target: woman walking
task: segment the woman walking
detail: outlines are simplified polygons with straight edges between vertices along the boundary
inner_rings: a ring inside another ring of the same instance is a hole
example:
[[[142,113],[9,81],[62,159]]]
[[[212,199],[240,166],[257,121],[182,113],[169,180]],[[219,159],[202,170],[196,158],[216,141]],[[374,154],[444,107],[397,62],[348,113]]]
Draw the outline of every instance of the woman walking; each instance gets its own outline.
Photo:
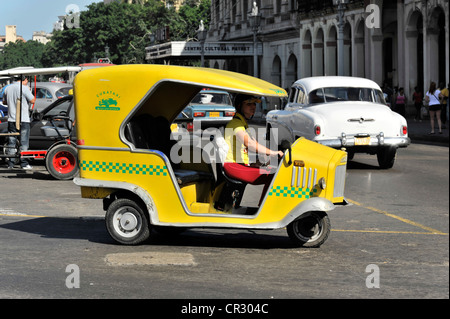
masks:
[[[440,115],[441,115],[441,106],[439,98],[441,94],[439,89],[436,88],[436,84],[435,82],[431,82],[428,92],[427,92],[425,97],[425,101],[428,102],[429,108],[431,128],[431,132],[428,134],[435,134],[434,123],[434,117],[436,117],[438,124],[439,130],[439,134],[442,134],[442,127]]]

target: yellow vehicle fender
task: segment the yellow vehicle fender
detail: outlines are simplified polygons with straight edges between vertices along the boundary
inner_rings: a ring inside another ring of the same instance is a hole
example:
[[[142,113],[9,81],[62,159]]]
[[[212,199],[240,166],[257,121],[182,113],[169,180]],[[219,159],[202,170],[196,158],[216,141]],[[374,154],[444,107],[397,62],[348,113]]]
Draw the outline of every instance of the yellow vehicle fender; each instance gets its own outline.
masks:
[[[335,209],[335,205],[329,200],[324,198],[314,197],[303,201],[293,208],[280,223],[282,224],[280,228],[285,227],[290,224],[290,223],[304,214],[315,211],[316,212],[326,212],[331,211]]]
[[[76,177],[73,181],[75,184],[81,187],[82,195],[85,198],[100,198],[105,197],[119,190],[126,190],[136,195],[142,200],[146,207],[149,214],[150,223],[154,225],[158,225],[159,221],[157,210],[155,205],[153,199],[147,191],[140,187],[136,185],[129,183],[125,182],[109,181],[101,180],[87,179]],[[103,195],[99,196],[100,191]]]

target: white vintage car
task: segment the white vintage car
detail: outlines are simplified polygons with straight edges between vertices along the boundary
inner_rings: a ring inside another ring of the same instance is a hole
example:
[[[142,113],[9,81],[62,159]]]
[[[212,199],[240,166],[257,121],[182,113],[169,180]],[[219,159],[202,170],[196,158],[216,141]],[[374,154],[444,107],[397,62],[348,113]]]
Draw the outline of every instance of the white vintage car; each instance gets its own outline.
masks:
[[[284,110],[272,110],[267,115],[267,127],[268,137],[280,145],[285,140],[292,142],[301,136],[336,149],[346,148],[350,160],[355,153],[363,153],[376,154],[380,168],[392,168],[398,147],[407,147],[410,143],[408,136],[407,123],[404,117],[394,112],[387,106],[381,88],[374,82],[364,78],[329,76],[304,78],[295,82],[291,88],[288,102]]]

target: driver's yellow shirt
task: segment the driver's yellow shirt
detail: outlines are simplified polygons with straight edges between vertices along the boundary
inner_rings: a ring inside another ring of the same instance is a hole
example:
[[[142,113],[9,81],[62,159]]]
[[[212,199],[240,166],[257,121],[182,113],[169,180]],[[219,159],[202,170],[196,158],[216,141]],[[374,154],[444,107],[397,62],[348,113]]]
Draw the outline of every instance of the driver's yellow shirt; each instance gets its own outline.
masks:
[[[240,131],[245,131],[249,128],[246,119],[240,113],[236,113],[232,120],[226,125],[225,130],[225,134],[224,138],[228,146],[228,151],[225,162],[238,163],[249,165],[248,149],[237,139],[235,134]]]

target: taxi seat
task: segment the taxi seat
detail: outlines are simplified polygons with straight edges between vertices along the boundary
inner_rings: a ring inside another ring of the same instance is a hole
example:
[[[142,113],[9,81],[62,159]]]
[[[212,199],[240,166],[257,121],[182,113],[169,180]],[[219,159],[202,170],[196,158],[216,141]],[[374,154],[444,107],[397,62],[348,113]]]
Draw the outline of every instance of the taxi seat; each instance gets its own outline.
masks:
[[[223,183],[224,185],[219,198],[214,205],[216,209],[221,210],[226,210],[226,207],[231,204],[235,208],[239,208],[240,206],[247,183],[230,177],[225,172],[223,164],[224,159],[222,152],[219,151],[223,142],[211,135],[211,140],[214,146],[215,152],[216,171],[217,175],[216,187]]]
[[[185,186],[185,185],[197,182],[208,181],[213,181],[214,177],[211,173],[202,171],[198,171],[181,169],[175,169],[174,171],[177,181],[177,183],[181,186]]]
[[[172,162],[170,158],[170,151],[172,147],[176,142],[170,138],[171,133],[169,121],[163,117],[157,117],[155,118],[147,114],[143,114],[134,118],[126,125],[125,134],[126,139],[132,143],[137,148],[155,150],[159,151],[165,154],[169,161],[174,172],[177,182],[181,187],[193,183],[204,181],[210,181],[214,180],[214,175],[208,172],[195,170],[179,169],[179,165]]]
[[[132,121],[128,122],[126,126],[125,133],[125,138],[133,144],[136,148],[147,149],[149,148],[147,141],[144,139],[144,135],[142,130],[140,126],[137,122],[132,120]]]

